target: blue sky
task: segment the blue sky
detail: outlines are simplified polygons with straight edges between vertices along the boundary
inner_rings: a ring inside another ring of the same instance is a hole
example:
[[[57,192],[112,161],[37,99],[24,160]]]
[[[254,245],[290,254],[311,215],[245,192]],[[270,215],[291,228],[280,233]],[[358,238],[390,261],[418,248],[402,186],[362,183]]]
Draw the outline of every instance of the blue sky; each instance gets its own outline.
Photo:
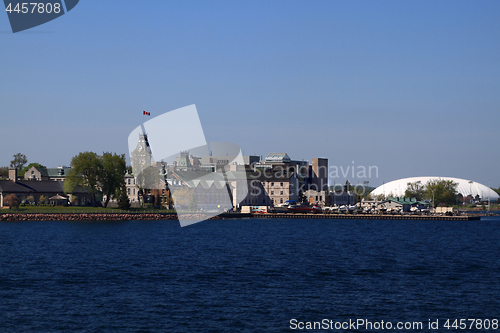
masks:
[[[246,154],[266,155],[270,152],[287,152],[293,160],[328,157],[330,165],[346,168],[350,166],[377,166],[380,174],[370,179],[349,179],[354,183],[370,180],[370,186],[410,176],[445,176],[471,179],[495,187],[500,187],[498,140],[500,118],[500,1],[283,1],[81,1],[72,11],[52,22],[12,35],[6,13],[0,16],[0,96],[1,132],[0,165],[8,165],[14,153],[23,152],[31,162],[38,162],[51,167],[70,164],[71,157],[82,151],[127,153],[127,135],[140,123],[143,110],[150,111],[152,116],[196,103],[207,141],[227,141],[239,144]]]

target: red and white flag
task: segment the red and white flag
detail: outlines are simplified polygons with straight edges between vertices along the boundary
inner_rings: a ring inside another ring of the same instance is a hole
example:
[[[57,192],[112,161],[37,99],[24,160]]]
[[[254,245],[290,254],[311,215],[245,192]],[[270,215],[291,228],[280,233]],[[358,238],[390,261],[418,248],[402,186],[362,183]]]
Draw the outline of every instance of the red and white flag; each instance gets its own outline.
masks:
[[[143,111],[143,115],[147,115],[150,116],[150,112]]]

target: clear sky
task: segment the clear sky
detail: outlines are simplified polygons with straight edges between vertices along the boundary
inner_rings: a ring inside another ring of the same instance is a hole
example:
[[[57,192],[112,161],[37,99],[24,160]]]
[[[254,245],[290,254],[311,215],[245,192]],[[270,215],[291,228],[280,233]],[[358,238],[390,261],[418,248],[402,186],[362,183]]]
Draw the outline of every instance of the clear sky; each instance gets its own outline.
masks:
[[[150,111],[152,116],[196,103],[207,141],[227,141],[239,144],[246,154],[266,155],[270,152],[287,152],[293,160],[327,157],[330,165],[341,167],[377,166],[379,173],[368,179],[347,177],[354,183],[368,180],[373,187],[398,178],[417,176],[445,176],[471,179],[496,188],[500,186],[499,124],[500,120],[500,1],[214,1],[100,1],[82,0],[72,11],[53,21],[23,32],[12,34],[6,13],[0,15],[0,97],[1,127],[0,166],[7,166],[15,153],[25,153],[30,161],[48,166],[69,165],[72,157],[82,151],[127,153],[127,135],[141,122],[143,110]],[[340,175],[334,182],[344,182],[345,178]]]

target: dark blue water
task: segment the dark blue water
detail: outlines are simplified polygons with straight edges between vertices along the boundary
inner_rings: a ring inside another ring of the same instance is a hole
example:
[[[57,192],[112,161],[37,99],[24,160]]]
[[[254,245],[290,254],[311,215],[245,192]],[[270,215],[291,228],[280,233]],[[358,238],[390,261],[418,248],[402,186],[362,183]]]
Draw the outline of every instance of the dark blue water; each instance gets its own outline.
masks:
[[[0,332],[292,332],[289,321],[294,318],[303,322],[327,319],[340,322],[362,318],[374,321],[420,321],[425,323],[423,332],[427,332],[428,319],[440,319],[441,327],[445,319],[476,318],[500,318],[500,218],[484,218],[480,221],[460,222],[427,221],[247,219],[203,222],[184,228],[172,221],[86,222],[32,222],[0,223]],[[366,332],[371,330],[364,329],[331,331]]]

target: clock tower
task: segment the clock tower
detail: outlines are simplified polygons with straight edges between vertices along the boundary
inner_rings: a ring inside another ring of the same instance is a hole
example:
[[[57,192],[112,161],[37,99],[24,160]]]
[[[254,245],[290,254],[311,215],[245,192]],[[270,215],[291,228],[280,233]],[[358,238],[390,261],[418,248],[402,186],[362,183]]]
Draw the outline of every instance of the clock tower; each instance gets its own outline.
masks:
[[[151,167],[152,158],[152,154],[148,139],[143,127],[143,133],[139,133],[139,140],[135,149],[131,153],[130,157],[133,171],[136,176],[143,172],[146,168]]]

